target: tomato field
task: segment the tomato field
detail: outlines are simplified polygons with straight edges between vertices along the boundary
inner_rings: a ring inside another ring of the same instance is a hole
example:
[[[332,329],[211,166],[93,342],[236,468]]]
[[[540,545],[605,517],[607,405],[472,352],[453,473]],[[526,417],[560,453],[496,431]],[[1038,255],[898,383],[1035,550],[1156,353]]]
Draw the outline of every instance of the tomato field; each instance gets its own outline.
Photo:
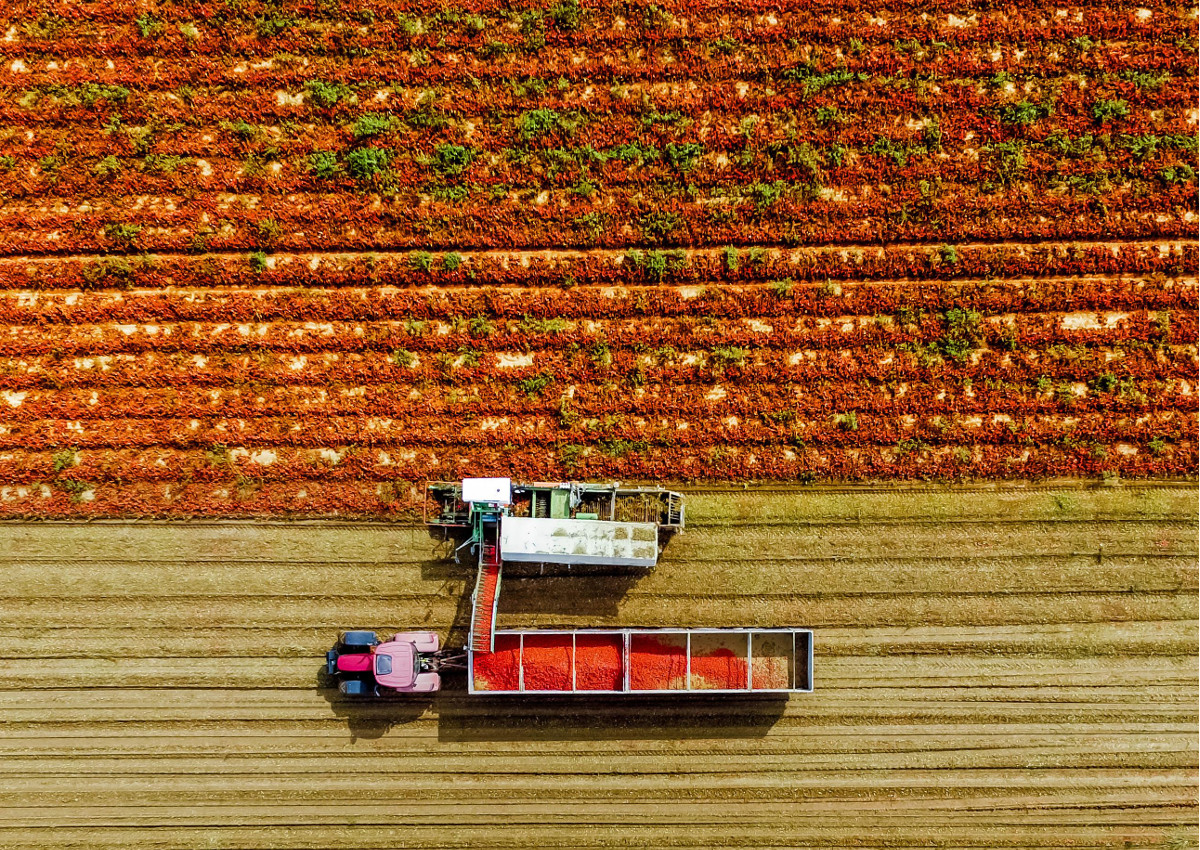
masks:
[[[1188,847],[1196,845],[1198,352],[1197,11],[1185,3],[1012,0],[859,2],[598,0],[14,0],[0,4],[0,541],[0,848],[612,847]],[[448,648],[469,645],[474,581],[497,592],[500,557],[480,572],[421,522],[427,481],[493,475],[523,480],[651,482],[686,490],[688,523],[651,571],[507,574],[494,650],[427,697],[355,702],[330,686],[325,653],[343,628],[433,630]]]
[[[524,478],[836,481],[1180,476],[1197,468],[1196,36],[1194,11],[1181,5],[990,3],[960,9],[913,1],[866,7],[804,4],[561,3],[515,8],[489,2],[431,8],[406,3],[228,2],[16,3],[0,14],[0,317],[0,511],[12,515],[407,514],[420,506],[419,481],[489,473]]]

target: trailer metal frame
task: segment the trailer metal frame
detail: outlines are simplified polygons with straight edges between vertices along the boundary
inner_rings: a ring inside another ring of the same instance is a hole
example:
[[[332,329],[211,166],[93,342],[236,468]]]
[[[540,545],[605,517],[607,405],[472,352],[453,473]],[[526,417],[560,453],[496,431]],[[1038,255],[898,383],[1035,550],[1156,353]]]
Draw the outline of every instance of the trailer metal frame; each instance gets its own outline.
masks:
[[[580,695],[633,695],[728,694],[763,695],[797,693],[811,693],[813,689],[813,633],[811,629],[787,628],[606,628],[499,630],[494,633],[496,637],[517,636],[520,640],[517,660],[518,690],[499,690],[476,687],[474,661],[475,651],[468,646],[467,666],[468,674],[468,693],[475,695],[511,696],[516,695],[563,696]],[[723,635],[746,634],[746,651],[747,681],[745,688],[693,688],[691,675],[692,635]],[[687,661],[686,687],[667,689],[635,689],[631,687],[631,646],[633,638],[638,635],[660,636],[685,635],[685,654]],[[526,636],[542,636],[547,635],[571,636],[571,690],[526,689],[524,685],[524,644]],[[577,679],[577,644],[579,636],[604,636],[621,636],[622,690],[595,689],[579,690]],[[753,688],[753,657],[754,635],[791,634],[790,685],[785,688]]]

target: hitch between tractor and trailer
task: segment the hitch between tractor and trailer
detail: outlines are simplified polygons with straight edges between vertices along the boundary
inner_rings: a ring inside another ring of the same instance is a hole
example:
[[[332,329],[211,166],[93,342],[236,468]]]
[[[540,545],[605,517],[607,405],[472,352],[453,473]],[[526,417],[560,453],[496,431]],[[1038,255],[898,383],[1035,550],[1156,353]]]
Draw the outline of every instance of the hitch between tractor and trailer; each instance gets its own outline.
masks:
[[[426,669],[431,672],[465,671],[467,664],[467,654],[465,647],[461,649],[452,649],[446,648],[430,654],[422,656],[422,662],[423,668],[428,665]]]

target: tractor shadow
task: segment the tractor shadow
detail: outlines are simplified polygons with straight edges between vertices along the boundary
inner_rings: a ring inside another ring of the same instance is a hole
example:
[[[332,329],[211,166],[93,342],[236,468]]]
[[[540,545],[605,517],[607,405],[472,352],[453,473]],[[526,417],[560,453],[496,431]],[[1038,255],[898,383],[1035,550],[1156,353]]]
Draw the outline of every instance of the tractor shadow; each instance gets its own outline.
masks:
[[[329,679],[322,664],[317,675],[319,693],[328,701],[332,715],[346,722],[351,741],[383,739],[392,729],[425,720],[436,722],[438,740],[442,743],[549,741],[588,741],[722,739],[752,739],[765,737],[786,713],[788,695],[706,697],[693,695],[643,697],[623,695],[561,697],[468,695],[463,673],[445,675],[442,692],[381,699],[356,699],[342,696]]]
[[[372,699],[353,698],[342,695],[322,664],[316,675],[318,693],[328,702],[333,715],[346,721],[352,744],[359,739],[372,740],[384,737],[393,727],[406,725],[419,720],[434,708],[435,699],[433,694],[413,695],[398,698]]]

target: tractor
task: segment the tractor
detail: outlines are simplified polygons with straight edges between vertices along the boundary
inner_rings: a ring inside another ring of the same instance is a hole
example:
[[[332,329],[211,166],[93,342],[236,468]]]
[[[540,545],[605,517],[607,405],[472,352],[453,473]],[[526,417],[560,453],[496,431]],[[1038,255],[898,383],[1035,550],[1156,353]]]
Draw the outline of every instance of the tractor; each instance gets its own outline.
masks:
[[[438,635],[431,632],[401,632],[382,642],[374,631],[343,631],[336,645],[326,653],[326,672],[338,682],[338,690],[345,695],[355,697],[376,697],[415,693],[430,693],[439,690],[441,671],[466,669],[466,652],[458,650],[441,649]]]

